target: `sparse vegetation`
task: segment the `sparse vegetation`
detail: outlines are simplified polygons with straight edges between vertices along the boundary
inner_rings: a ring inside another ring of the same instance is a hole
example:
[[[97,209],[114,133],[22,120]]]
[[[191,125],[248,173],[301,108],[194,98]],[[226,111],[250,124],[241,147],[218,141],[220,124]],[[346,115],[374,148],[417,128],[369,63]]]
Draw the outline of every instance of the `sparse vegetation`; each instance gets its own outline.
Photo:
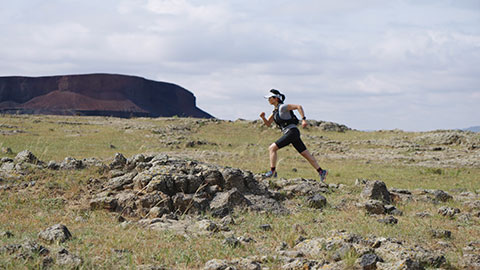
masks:
[[[342,184],[346,187],[327,194],[328,206],[321,210],[305,207],[305,197],[298,197],[288,201],[288,207],[294,210],[289,216],[243,211],[234,213],[235,224],[229,225],[232,234],[251,238],[255,240],[239,247],[224,245],[224,234],[215,234],[208,236],[184,237],[173,233],[146,229],[134,223],[119,223],[117,214],[101,210],[91,210],[85,196],[89,179],[105,179],[109,172],[92,167],[81,170],[34,170],[17,178],[1,178],[0,185],[26,183],[27,188],[0,189],[0,232],[9,231],[14,237],[0,237],[0,248],[29,239],[37,239],[38,232],[56,223],[67,224],[74,238],[60,245],[84,259],[79,269],[134,269],[140,265],[154,265],[172,269],[200,269],[211,259],[230,259],[259,255],[271,256],[262,266],[279,270],[283,262],[272,255],[284,243],[293,248],[299,237],[328,237],[332,231],[343,230],[366,237],[370,235],[395,238],[445,252],[449,267],[456,269],[463,255],[463,249],[468,243],[480,239],[480,218],[473,215],[470,219],[446,218],[436,213],[439,206],[427,201],[399,201],[394,204],[403,214],[395,226],[383,224],[356,207],[362,188],[355,185],[356,179],[382,180],[389,188],[413,190],[429,189],[446,191],[458,196],[463,192],[477,197],[480,192],[480,167],[479,148],[480,134],[469,134],[468,139],[453,145],[441,145],[449,150],[429,149],[439,145],[428,142],[428,134],[396,131],[362,132],[358,131],[330,132],[311,127],[302,132],[303,139],[323,167],[329,170],[328,183]],[[268,168],[268,145],[280,135],[278,130],[262,126],[259,122],[243,121],[225,121],[177,118],[150,118],[123,119],[103,117],[89,117],[2,115],[0,121],[0,145],[4,157],[12,158],[27,148],[43,161],[63,161],[67,156],[79,159],[95,157],[108,163],[118,151],[128,157],[141,153],[160,153],[222,166],[238,168],[260,174]],[[317,179],[316,173],[304,159],[289,147],[279,152],[279,177],[288,179],[297,178]],[[41,269],[45,263],[42,256],[36,255],[31,258],[18,258],[0,250],[0,269]],[[429,234],[430,230],[439,228],[453,232],[451,238],[438,240]],[[342,258],[347,267],[352,267],[361,255],[350,249]],[[441,204],[455,208],[465,208],[460,201],[452,200]],[[418,212],[432,213],[430,218],[418,218]],[[261,224],[271,224],[272,230],[260,230]],[[220,219],[205,213],[206,218],[216,220]],[[49,265],[51,269],[62,269],[57,265]],[[335,255],[333,249],[326,257]],[[2,150],[10,147],[11,152]]]

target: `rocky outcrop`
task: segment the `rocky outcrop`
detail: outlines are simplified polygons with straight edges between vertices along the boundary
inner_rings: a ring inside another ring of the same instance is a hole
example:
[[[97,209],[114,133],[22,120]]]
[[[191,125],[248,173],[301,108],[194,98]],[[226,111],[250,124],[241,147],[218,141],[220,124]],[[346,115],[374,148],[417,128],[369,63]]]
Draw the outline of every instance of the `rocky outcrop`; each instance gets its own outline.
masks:
[[[206,118],[213,118],[209,114],[196,107],[194,95],[186,89],[174,84],[149,80],[143,78],[132,76],[109,74],[89,74],[85,75],[76,75],[41,77],[0,77],[0,112],[5,113],[49,114],[66,115],[91,115],[125,117],[136,117],[140,116],[155,117],[167,117],[172,116]]]

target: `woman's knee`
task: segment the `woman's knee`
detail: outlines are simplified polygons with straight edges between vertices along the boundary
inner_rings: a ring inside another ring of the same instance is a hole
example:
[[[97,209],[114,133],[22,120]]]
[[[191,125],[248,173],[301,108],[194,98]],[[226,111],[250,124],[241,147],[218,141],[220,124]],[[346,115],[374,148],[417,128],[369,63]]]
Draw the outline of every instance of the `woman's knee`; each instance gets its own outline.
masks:
[[[269,151],[271,152],[275,152],[279,149],[277,145],[274,143],[269,146]]]

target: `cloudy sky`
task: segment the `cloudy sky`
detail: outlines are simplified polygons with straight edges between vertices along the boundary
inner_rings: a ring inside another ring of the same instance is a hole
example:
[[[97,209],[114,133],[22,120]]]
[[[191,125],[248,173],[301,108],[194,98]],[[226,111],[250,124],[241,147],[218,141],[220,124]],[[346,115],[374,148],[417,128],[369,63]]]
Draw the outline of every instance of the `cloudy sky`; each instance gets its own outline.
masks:
[[[459,128],[480,125],[480,0],[298,0],[294,1],[276,0],[55,0],[17,0],[3,2],[0,11],[0,76],[20,75],[35,76],[89,73],[116,73],[140,76],[149,79],[175,83],[193,92],[200,108],[221,119],[257,119],[260,111],[270,112],[272,108],[263,97],[270,88],[279,89],[287,95],[286,103],[302,104],[309,119],[332,121],[362,130],[383,129],[424,130]]]

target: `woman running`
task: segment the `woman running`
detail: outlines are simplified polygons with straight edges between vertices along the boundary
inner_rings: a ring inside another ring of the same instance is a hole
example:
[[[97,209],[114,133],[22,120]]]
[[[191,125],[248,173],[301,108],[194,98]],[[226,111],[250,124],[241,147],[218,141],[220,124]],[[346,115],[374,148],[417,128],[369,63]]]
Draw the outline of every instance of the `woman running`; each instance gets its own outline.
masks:
[[[265,118],[265,112],[261,112],[260,116],[266,126],[270,127],[273,121],[281,128],[284,135],[269,146],[270,166],[271,166],[270,170],[264,176],[268,178],[277,176],[276,170],[277,156],[277,151],[282,148],[290,144],[292,144],[297,151],[312,165],[319,174],[320,180],[324,182],[327,175],[327,171],[322,169],[318,164],[316,160],[307,149],[300,137],[300,132],[297,126],[299,122],[293,111],[297,109],[302,118],[302,127],[305,128],[307,123],[304,111],[301,105],[287,104],[283,104],[286,97],[277,90],[271,89],[268,95],[264,97],[275,107],[272,113],[268,118]]]

